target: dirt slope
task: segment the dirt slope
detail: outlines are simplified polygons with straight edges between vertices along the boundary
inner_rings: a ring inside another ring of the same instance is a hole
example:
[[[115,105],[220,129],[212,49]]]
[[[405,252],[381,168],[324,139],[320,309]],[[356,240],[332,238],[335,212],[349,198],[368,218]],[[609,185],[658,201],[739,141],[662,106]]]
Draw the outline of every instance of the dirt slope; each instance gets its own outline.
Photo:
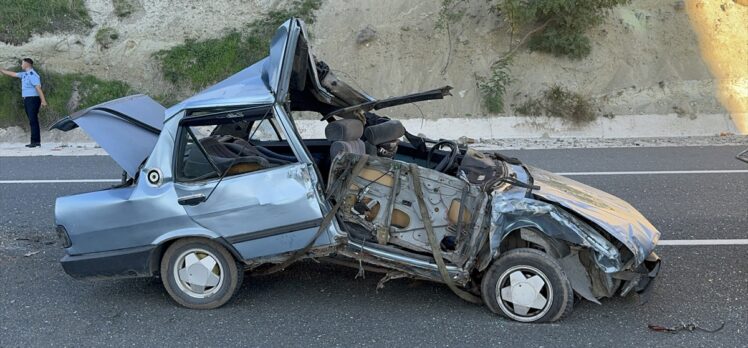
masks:
[[[676,110],[685,114],[724,112],[715,96],[714,83],[699,53],[696,37],[691,28],[687,14],[672,1],[635,1],[629,6],[614,10],[605,23],[590,33],[593,44],[592,55],[577,61],[524,51],[513,60],[512,72],[515,79],[508,90],[507,105],[519,102],[556,82],[596,98],[602,106],[601,114],[659,114],[672,113]],[[315,47],[334,67],[356,77],[360,85],[373,86],[370,91],[378,97],[439,86],[446,83],[455,87],[455,97],[449,107],[435,106],[423,110],[446,116],[481,114],[475,75],[484,75],[493,61],[509,49],[510,41],[504,24],[488,11],[490,6],[484,1],[473,1],[472,7],[452,38],[452,56],[444,75],[440,73],[447,63],[449,40],[444,31],[433,29],[439,9],[439,1],[404,2],[395,0],[340,1],[336,7],[324,6],[319,14],[319,21],[313,30],[318,37]],[[377,39],[365,45],[356,45],[356,34],[368,26],[377,31]],[[406,110],[413,114],[418,110]]]
[[[485,115],[476,86],[476,75],[487,75],[490,64],[510,47],[510,39],[504,24],[495,14],[488,13],[489,4],[482,0],[474,0],[465,18],[453,25],[452,35],[434,27],[441,0],[406,1],[396,0],[325,0],[317,14],[318,20],[311,28],[314,51],[344,77],[355,79],[356,83],[375,96],[384,97],[438,87],[447,84],[455,86],[454,95],[448,102],[423,103],[420,110],[412,106],[405,106],[393,111],[401,116],[420,117],[422,112],[428,117]],[[666,114],[676,112],[685,116],[725,112],[715,96],[715,85],[699,53],[699,47],[685,11],[678,1],[639,0],[613,11],[605,23],[589,33],[593,43],[592,55],[576,61],[523,51],[516,58],[512,67],[514,81],[508,90],[506,113],[513,113],[509,105],[520,102],[554,83],[558,83],[595,98],[602,114]],[[140,10],[122,21],[113,14],[110,0],[86,0],[96,26],[88,35],[42,35],[21,46],[0,45],[0,65],[8,66],[21,56],[32,56],[43,62],[46,68],[66,72],[86,72],[103,78],[124,80],[139,89],[154,93],[168,87],[150,58],[151,53],[180,43],[185,39],[198,39],[220,36],[226,29],[240,27],[265,11],[283,4],[282,0],[216,0],[212,1],[178,0],[141,1]],[[110,49],[102,49],[94,40],[95,31],[104,26],[116,27],[121,37]],[[372,40],[362,44],[357,42],[358,34],[367,27]]]

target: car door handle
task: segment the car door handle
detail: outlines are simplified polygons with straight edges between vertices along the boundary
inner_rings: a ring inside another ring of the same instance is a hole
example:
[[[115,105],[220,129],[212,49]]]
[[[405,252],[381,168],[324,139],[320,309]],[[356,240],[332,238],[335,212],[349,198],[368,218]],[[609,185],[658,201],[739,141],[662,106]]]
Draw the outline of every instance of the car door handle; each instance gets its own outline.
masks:
[[[204,194],[201,193],[180,197],[177,202],[181,205],[195,206],[205,201],[206,197]]]

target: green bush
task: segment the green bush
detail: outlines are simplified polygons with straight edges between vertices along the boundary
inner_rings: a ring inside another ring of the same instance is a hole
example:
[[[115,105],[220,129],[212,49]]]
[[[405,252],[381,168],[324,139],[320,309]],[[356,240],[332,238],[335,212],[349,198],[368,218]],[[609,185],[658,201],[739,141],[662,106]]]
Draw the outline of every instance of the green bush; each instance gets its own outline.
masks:
[[[236,72],[267,55],[266,51],[267,43],[260,41],[254,37],[248,37],[237,31],[233,31],[220,38],[201,41],[188,40],[183,44],[174,47],[170,49],[157,52],[154,56],[159,62],[165,78],[176,85],[187,86],[196,89],[202,88],[212,84]]]
[[[544,116],[558,117],[567,120],[576,125],[582,125],[594,121],[597,117],[592,103],[589,99],[578,93],[570,91],[563,86],[555,85],[544,91],[539,98],[531,98],[513,109],[520,115],[531,116]]]
[[[544,52],[552,54],[556,56],[566,56],[573,59],[580,59],[587,56],[591,51],[591,47],[589,38],[578,32],[572,31],[559,30],[559,28],[548,28],[531,38],[528,43],[530,50]]]
[[[134,3],[130,0],[112,0],[115,15],[120,18],[124,18],[130,16],[136,9]]]
[[[235,73],[268,55],[270,41],[278,26],[291,17],[300,17],[310,24],[315,20],[314,11],[320,7],[322,0],[296,0],[291,3],[288,9],[270,11],[264,17],[247,24],[243,30],[234,30],[219,38],[199,41],[191,40],[167,50],[156,52],[153,57],[158,61],[165,78],[177,86],[186,87],[191,90],[200,89],[213,84]]]
[[[582,58],[590,54],[590,43],[589,38],[585,36],[587,30],[599,24],[613,7],[628,3],[631,0],[537,0],[533,1],[523,0],[503,0],[496,6],[509,22],[513,32],[517,32],[521,29],[528,27],[533,34],[529,39],[529,49],[549,53],[559,56],[567,56],[574,59]]]
[[[487,77],[478,77],[478,87],[481,93],[485,108],[491,113],[502,113],[504,110],[504,100],[503,98],[506,90],[506,86],[511,82],[511,78],[509,69],[510,61],[509,59],[500,59],[491,66],[491,75]]]
[[[49,105],[40,111],[40,123],[44,128],[58,119],[75,111],[107,101],[135,93],[129,85],[123,82],[102,80],[90,75],[78,74],[65,74],[46,72],[40,69],[36,69],[42,80],[42,87]],[[23,125],[27,124],[27,118],[23,106],[21,95],[19,79],[3,76],[0,80],[0,90],[4,91],[0,95],[0,126]],[[77,91],[77,97],[73,97]]]
[[[105,49],[110,47],[119,37],[119,33],[113,28],[109,27],[105,27],[98,30],[95,36],[96,41]]]
[[[93,24],[86,8],[83,0],[15,0],[11,1],[2,1],[0,8],[0,41],[15,45],[19,45],[29,40],[33,34],[37,34],[49,32],[60,32],[81,31],[91,28]]]

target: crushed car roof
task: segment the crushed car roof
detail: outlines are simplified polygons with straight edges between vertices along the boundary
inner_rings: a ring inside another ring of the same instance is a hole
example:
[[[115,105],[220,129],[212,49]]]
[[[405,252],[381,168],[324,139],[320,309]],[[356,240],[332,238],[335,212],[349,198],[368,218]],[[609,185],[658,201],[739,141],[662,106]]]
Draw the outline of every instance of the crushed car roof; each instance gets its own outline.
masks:
[[[255,105],[264,104],[270,104],[274,102],[274,96],[264,77],[265,66],[269,58],[266,58],[189,98],[173,106],[166,110],[167,117],[186,109],[196,109],[220,106]]]
[[[290,19],[281,25],[277,30],[270,44],[269,56],[222,81],[167,109],[166,114],[167,118],[183,110],[206,108],[220,106],[254,105],[269,104],[274,102],[282,81],[280,76],[287,56],[293,54],[292,48],[287,47],[295,44],[302,33],[301,25],[297,19]]]

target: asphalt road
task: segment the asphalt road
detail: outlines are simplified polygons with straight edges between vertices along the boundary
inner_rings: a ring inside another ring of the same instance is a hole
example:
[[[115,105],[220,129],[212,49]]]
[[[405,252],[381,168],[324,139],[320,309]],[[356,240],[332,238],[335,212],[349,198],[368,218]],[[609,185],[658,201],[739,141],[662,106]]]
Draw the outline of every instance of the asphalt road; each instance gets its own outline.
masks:
[[[639,306],[635,297],[607,299],[600,306],[586,302],[579,303],[570,317],[557,324],[533,325],[515,323],[491,314],[485,307],[465,303],[440,284],[408,280],[393,280],[377,292],[378,274],[368,273],[365,279],[354,279],[357,270],[303,261],[282,273],[258,278],[247,277],[235,302],[214,311],[194,311],[176,307],[157,280],[139,279],[104,281],[79,281],[66,276],[58,262],[63,253],[57,244],[52,222],[55,197],[104,188],[108,183],[50,183],[46,184],[0,184],[0,347],[33,346],[198,346],[238,345],[245,346],[482,346],[505,344],[528,346],[705,346],[748,347],[748,245],[700,246],[660,246],[657,251],[664,263],[649,303]],[[662,240],[748,239],[748,173],[706,173],[690,174],[584,175],[573,178],[618,195],[640,209],[662,232]],[[748,170],[748,165],[733,159],[740,146],[710,147],[590,149],[505,151],[533,165],[557,172]],[[60,157],[0,158],[0,180],[61,179],[118,179],[118,167],[107,157]],[[647,324],[673,326],[682,323],[695,323],[708,328],[724,324],[724,329],[716,333],[684,332],[677,334],[654,333],[647,330]]]

